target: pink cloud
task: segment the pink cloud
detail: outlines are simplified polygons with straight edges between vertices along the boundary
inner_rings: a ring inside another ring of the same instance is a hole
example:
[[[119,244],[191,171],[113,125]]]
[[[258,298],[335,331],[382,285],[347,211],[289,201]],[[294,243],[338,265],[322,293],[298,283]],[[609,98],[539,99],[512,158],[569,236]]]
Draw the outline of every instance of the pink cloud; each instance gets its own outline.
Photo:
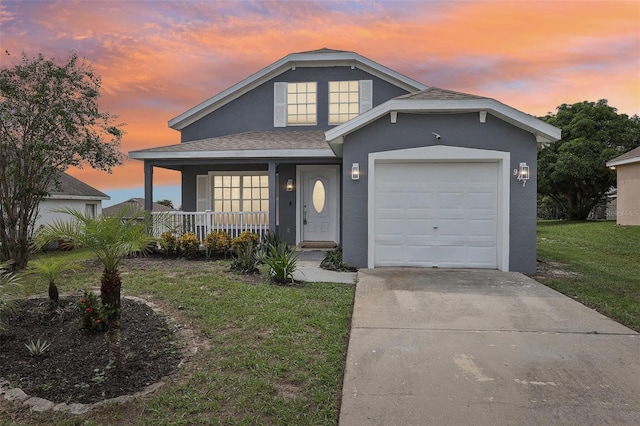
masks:
[[[167,128],[168,120],[291,52],[312,50],[323,47],[355,51],[426,84],[493,97],[529,113],[541,116],[563,103],[606,98],[623,113],[640,115],[640,3],[623,1],[591,2],[507,2],[485,1],[454,2],[306,1],[125,2],[41,1],[37,2],[3,2],[0,6],[0,47],[18,56],[21,51],[65,58],[71,50],[87,58],[103,79],[102,106],[128,124],[121,150],[126,151],[179,142],[179,133]],[[108,178],[109,186],[142,186],[142,162],[128,162]],[[101,189],[107,180],[103,174],[86,169],[77,173],[80,178]],[[178,183],[179,173],[156,171],[156,183]]]

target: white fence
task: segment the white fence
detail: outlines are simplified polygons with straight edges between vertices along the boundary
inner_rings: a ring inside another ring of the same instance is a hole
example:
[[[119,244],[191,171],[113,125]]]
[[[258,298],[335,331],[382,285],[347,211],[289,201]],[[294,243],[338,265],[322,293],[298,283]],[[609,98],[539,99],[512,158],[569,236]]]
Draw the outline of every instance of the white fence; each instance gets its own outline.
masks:
[[[202,242],[211,231],[222,231],[227,232],[234,238],[244,231],[249,231],[259,235],[262,238],[269,230],[269,225],[268,212],[214,212],[210,211],[202,212],[185,212],[177,211],[175,212],[157,212],[152,214],[155,216],[154,225],[154,235],[158,236],[167,231],[179,236],[187,232],[193,232]]]

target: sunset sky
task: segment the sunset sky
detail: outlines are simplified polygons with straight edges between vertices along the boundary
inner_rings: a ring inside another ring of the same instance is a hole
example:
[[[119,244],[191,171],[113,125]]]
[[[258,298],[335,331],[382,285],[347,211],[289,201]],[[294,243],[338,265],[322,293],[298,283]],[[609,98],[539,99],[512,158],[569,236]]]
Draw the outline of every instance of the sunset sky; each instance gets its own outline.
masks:
[[[12,57],[2,56],[2,67],[10,66],[24,51],[29,57],[41,51],[45,56],[66,59],[72,51],[87,59],[102,78],[101,108],[118,115],[126,125],[121,152],[178,143],[179,133],[167,127],[167,121],[290,53],[323,48],[353,51],[428,85],[491,97],[529,114],[544,115],[561,104],[606,99],[623,114],[640,114],[640,1],[519,1],[367,1],[122,1],[22,1],[0,0],[0,49],[9,51]],[[69,173],[113,197],[105,206],[136,196],[143,197],[143,162],[127,160],[110,175],[87,168]],[[179,173],[155,169],[154,198],[169,198],[179,207]]]

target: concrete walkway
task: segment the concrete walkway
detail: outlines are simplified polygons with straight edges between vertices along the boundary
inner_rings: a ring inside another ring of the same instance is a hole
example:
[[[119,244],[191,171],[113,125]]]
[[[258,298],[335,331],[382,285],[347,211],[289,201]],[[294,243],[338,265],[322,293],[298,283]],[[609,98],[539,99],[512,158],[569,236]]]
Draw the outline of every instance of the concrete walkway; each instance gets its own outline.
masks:
[[[640,335],[521,274],[486,270],[389,269],[359,270],[340,416],[340,426],[389,425],[640,425]]]
[[[350,284],[354,284],[356,279],[356,272],[342,272],[328,271],[320,268],[320,264],[326,254],[326,250],[303,250],[298,252],[299,254],[296,271],[294,271],[294,278],[296,281],[309,282],[330,282]]]

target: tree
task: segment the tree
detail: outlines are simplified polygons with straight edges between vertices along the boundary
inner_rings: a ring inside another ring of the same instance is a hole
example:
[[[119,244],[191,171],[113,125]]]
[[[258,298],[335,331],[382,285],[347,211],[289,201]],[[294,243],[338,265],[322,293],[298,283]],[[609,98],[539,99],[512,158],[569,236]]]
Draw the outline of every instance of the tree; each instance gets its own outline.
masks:
[[[65,260],[59,258],[49,257],[44,257],[29,263],[29,269],[36,275],[47,282],[48,286],[48,293],[51,307],[56,308],[59,303],[59,293],[56,282],[64,272],[68,271],[72,268],[72,264]]]
[[[127,255],[136,252],[146,252],[155,240],[147,231],[152,219],[149,212],[132,208],[123,208],[114,216],[101,216],[96,218],[90,217],[71,209],[64,209],[60,211],[71,215],[72,220],[66,220],[59,219],[39,230],[36,236],[37,245],[44,246],[54,241],[61,239],[68,241],[68,245],[75,248],[83,248],[94,253],[103,266],[103,273],[101,279],[101,301],[108,309],[109,315],[107,319],[108,325],[107,334],[109,342],[110,359],[120,366],[125,365],[126,357],[121,346],[120,316],[121,310],[121,290],[122,282],[119,270],[120,261]]]
[[[174,207],[172,200],[166,199],[162,199],[157,201],[156,202],[156,203],[173,209]]]
[[[585,220],[594,207],[605,200],[606,194],[616,183],[616,173],[606,168],[606,162],[619,155],[640,145],[640,118],[636,115],[630,117],[624,114],[618,114],[616,109],[608,105],[607,100],[595,102],[585,101],[571,105],[563,104],[558,107],[555,115],[550,114],[543,118],[546,122],[562,129],[562,139],[538,150],[538,194],[549,199],[572,220]]]
[[[121,163],[120,142],[123,135],[122,124],[113,124],[116,117],[100,110],[97,102],[102,81],[89,67],[74,54],[65,62],[59,64],[55,59],[45,59],[41,53],[30,59],[23,53],[21,61],[12,67],[0,69],[0,261],[13,259],[13,270],[25,268],[29,253],[29,241],[37,215],[39,202],[48,195],[50,188],[57,186],[59,173],[71,166],[81,167],[88,163],[91,167],[110,172],[112,167]]]

